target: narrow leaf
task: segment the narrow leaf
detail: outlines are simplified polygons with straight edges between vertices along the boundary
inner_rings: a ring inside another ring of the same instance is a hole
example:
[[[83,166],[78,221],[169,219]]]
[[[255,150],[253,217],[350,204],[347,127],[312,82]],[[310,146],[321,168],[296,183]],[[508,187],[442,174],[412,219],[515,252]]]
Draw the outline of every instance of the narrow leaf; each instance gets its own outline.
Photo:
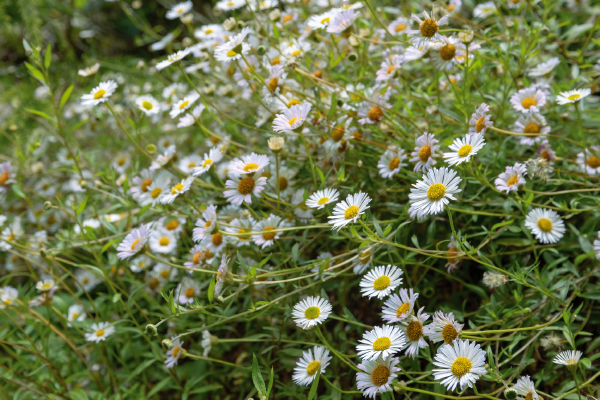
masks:
[[[261,374],[257,359],[253,352],[252,373],[252,378],[254,385],[258,392],[259,397],[266,396],[267,392],[263,378]]]
[[[59,109],[61,110],[69,99],[71,95],[74,88],[74,86],[72,83],[65,91],[62,96],[60,102]]]

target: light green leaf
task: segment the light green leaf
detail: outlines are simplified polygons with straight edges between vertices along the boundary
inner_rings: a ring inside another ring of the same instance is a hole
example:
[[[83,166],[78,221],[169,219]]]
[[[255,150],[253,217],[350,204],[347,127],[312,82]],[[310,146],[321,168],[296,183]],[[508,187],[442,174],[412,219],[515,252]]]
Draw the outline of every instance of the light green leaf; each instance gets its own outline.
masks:
[[[319,381],[321,371],[319,368],[311,386],[311,388],[308,395],[308,400],[312,400],[314,396],[315,396]]]
[[[65,91],[62,96],[60,101],[59,110],[61,110],[69,99],[71,95],[74,88],[74,86],[72,83]]]
[[[51,64],[52,55],[51,44],[48,44],[46,49],[45,56],[44,65],[46,69],[47,70],[48,70]]]
[[[262,377],[258,363],[257,358],[253,352],[252,373],[252,378],[254,385],[258,392],[259,396],[266,396],[267,391],[266,390],[265,383]]]

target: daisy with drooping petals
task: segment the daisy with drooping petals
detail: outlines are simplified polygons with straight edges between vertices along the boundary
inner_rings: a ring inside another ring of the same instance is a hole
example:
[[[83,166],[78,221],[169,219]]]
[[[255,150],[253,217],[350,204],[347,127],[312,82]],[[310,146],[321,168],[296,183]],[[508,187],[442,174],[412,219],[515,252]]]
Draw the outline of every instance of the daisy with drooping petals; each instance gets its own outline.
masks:
[[[166,352],[167,356],[165,360],[165,368],[169,369],[173,368],[178,362],[182,353],[182,347],[183,343],[181,342],[179,338],[173,337],[172,339],[173,347]]]
[[[202,217],[197,219],[195,226],[196,226],[193,230],[193,240],[196,242],[200,242],[207,236],[213,233],[217,228],[217,206],[209,205],[205,211],[203,212]]]
[[[350,223],[355,223],[360,217],[369,207],[368,203],[372,200],[367,194],[360,191],[359,193],[353,194],[349,194],[346,199],[336,204],[333,211],[333,215],[328,217],[329,219],[329,223],[333,225],[332,230],[338,230]]]
[[[498,178],[495,180],[495,184],[496,188],[500,191],[504,191],[508,193],[512,191],[517,191],[519,185],[523,185],[527,182],[524,177],[527,173],[527,167],[523,164],[519,163],[515,163],[515,165],[506,167],[505,172],[500,174]]]
[[[519,400],[539,400],[539,396],[535,390],[535,387],[529,376],[525,376],[520,378],[513,387],[519,395],[516,399]]]
[[[577,154],[577,163],[583,171],[587,172],[588,175],[600,175],[600,158],[595,155],[600,154],[600,150],[597,146],[592,146],[591,149],[587,149],[583,152]]]
[[[379,299],[386,297],[402,283],[401,275],[403,274],[403,270],[391,265],[375,267],[364,276],[360,283],[361,291],[362,295],[371,298],[375,296]]]
[[[90,106],[97,105],[106,101],[114,92],[118,86],[116,82],[112,80],[108,80],[110,81],[102,82],[88,94],[83,95],[81,98],[82,102],[80,103],[84,106]]]
[[[546,61],[538,64],[527,72],[527,75],[531,77],[538,77],[550,74],[557,65],[560,64],[560,60],[558,57],[554,57]]]
[[[454,341],[454,340],[460,337],[464,324],[461,324],[456,321],[452,312],[445,314],[441,311],[436,311],[432,321],[428,326],[424,328],[424,334],[428,336],[430,340],[435,343],[443,341],[450,346]]]
[[[332,311],[332,305],[326,300],[317,296],[318,297],[309,297],[295,305],[292,313],[294,321],[298,326],[304,329],[308,329],[316,326],[324,322]]]
[[[201,157],[195,154],[191,154],[191,155],[185,157],[181,159],[178,163],[178,167],[183,173],[187,174],[191,174],[196,166],[200,164],[202,160]]]
[[[382,177],[387,179],[392,177],[399,172],[401,168],[408,165],[408,164],[402,162],[408,157],[401,148],[398,149],[389,149],[381,156],[377,166],[379,169],[379,173]]]
[[[159,231],[155,231],[150,235],[149,244],[151,250],[163,254],[167,254],[171,253],[175,251],[177,247],[177,239],[174,234],[166,230],[161,230]]]
[[[441,384],[445,386],[447,390],[454,391],[459,384],[462,391],[467,386],[472,388],[474,383],[478,380],[480,376],[486,374],[485,366],[486,353],[481,349],[480,345],[468,340],[464,341],[460,339],[456,339],[452,345],[446,343],[440,347],[435,357],[434,365],[440,367],[439,369],[433,369],[434,380],[441,380]]]
[[[144,114],[149,116],[158,114],[160,111],[160,106],[159,102],[150,95],[144,95],[137,98],[135,102],[138,107]]]
[[[233,173],[228,174],[230,179],[225,182],[225,187],[226,189],[223,194],[230,203],[240,206],[243,203],[251,204],[252,200],[252,195],[258,197],[266,185],[267,177],[260,177],[260,172],[257,172],[252,175],[247,175],[242,178]]]
[[[303,352],[303,357],[297,361],[297,365],[294,369],[294,373],[292,378],[295,383],[300,386],[308,386],[314,379],[319,370],[323,375],[332,357],[329,356],[329,351],[324,347],[318,346],[314,346],[314,348]]]
[[[552,149],[551,145],[545,137],[540,143],[536,151],[535,158],[542,158],[547,161],[549,167],[553,167],[556,156],[556,152]]]
[[[192,106],[194,102],[198,100],[200,96],[199,94],[194,92],[184,97],[180,100],[174,103],[172,108],[169,114],[170,114],[171,118],[174,118],[183,113]]]
[[[457,174],[455,170],[444,167],[430,169],[427,173],[423,175],[423,179],[414,184],[409,195],[411,207],[418,217],[431,214],[437,214],[443,211],[444,207],[448,204],[450,200],[457,200],[453,195],[463,191],[457,187],[462,180]]]
[[[89,67],[87,67],[83,69],[78,70],[78,75],[84,77],[85,77],[96,74],[98,72],[100,65],[100,63],[97,63]]]
[[[354,22],[360,15],[360,14],[351,9],[349,9],[334,15],[331,21],[327,26],[326,31],[329,33],[341,33],[352,27]]]
[[[576,370],[578,363],[580,359],[583,354],[581,351],[575,351],[571,350],[569,351],[563,351],[556,355],[553,361],[555,364],[564,365],[570,370]]]
[[[118,253],[117,255],[119,259],[125,259],[131,257],[139,252],[143,248],[146,243],[151,232],[146,225],[143,224],[138,228],[133,229],[125,238],[117,248]]]
[[[519,133],[525,133],[525,136],[518,136],[517,139],[521,145],[525,145],[530,146],[540,142],[545,138],[539,134],[548,134],[551,129],[546,120],[541,114],[535,113],[528,113],[530,114],[525,114],[518,118],[515,124],[515,131]]]
[[[415,140],[415,146],[414,150],[411,154],[412,158],[409,160],[412,162],[416,162],[414,169],[415,172],[421,171],[425,172],[438,162],[434,159],[440,155],[436,153],[439,148],[438,141],[432,133],[425,132]]]
[[[194,108],[191,112],[186,114],[178,120],[177,128],[182,128],[191,126],[197,122],[200,118],[205,107],[203,104],[200,104]]]
[[[448,273],[451,273],[458,268],[458,264],[460,260],[457,256],[458,252],[457,244],[455,239],[453,235],[451,235],[450,239],[447,246],[448,247],[447,254],[447,262],[445,266],[447,269]]]
[[[566,230],[564,223],[560,217],[555,211],[548,209],[535,208],[526,215],[525,226],[529,228],[538,241],[542,243],[556,243],[563,237]]]
[[[160,199],[160,204],[170,204],[181,194],[185,193],[190,189],[191,185],[194,180],[194,176],[190,176],[179,182],[170,189],[170,191],[163,194]]]
[[[87,341],[99,343],[101,341],[105,341],[107,338],[109,336],[115,332],[115,328],[108,322],[101,322],[97,324],[96,323],[92,324],[91,328],[92,332],[84,334]]]
[[[384,325],[381,327],[376,326],[373,330],[365,332],[362,339],[358,342],[362,344],[357,345],[358,356],[364,360],[376,360],[380,357],[385,358],[391,356],[400,351],[405,346],[406,340],[404,333],[396,326]]]
[[[446,72],[450,71],[459,60],[463,60],[466,55],[463,44],[455,37],[448,37],[442,36],[441,41],[437,42],[433,48],[435,51],[432,50],[432,61],[437,70]]]
[[[209,150],[209,152],[204,154],[202,161],[199,165],[193,168],[192,173],[193,176],[197,176],[201,175],[209,170],[211,166],[220,161],[223,157],[223,153],[218,147],[214,147]]]
[[[283,111],[283,114],[278,114],[275,118],[273,122],[273,132],[282,132],[290,130],[294,130],[300,128],[305,121],[311,109],[311,105],[308,102],[303,104],[297,104],[292,106],[288,109]]]
[[[556,100],[559,105],[562,105],[570,103],[574,103],[590,95],[592,90],[588,88],[582,89],[577,89],[565,92],[561,92],[557,97]]]
[[[425,11],[423,11],[424,20],[421,20],[416,14],[412,13],[411,19],[419,24],[419,30],[408,30],[407,33],[410,39],[410,43],[416,47],[427,46],[430,42],[441,40],[442,36],[439,32],[439,27],[448,24],[448,15],[445,16],[438,20],[434,19],[433,14],[431,16]]]
[[[454,140],[453,144],[448,147],[452,152],[443,153],[443,157],[449,165],[457,165],[463,162],[469,162],[472,156],[473,156],[484,147],[485,141],[482,133],[475,133],[471,134],[467,134],[464,138],[458,138]]]
[[[363,396],[375,399],[378,392],[381,394],[394,391],[391,385],[401,368],[397,366],[399,359],[391,356],[386,358],[379,358],[376,360],[364,360],[357,366],[362,372],[357,373],[357,388],[363,392]]]
[[[392,295],[384,304],[383,311],[382,309],[383,314],[382,318],[390,323],[400,322],[412,315],[414,304],[420,294],[414,293],[412,288],[410,289],[401,289],[398,294]]]
[[[188,13],[192,9],[193,5],[192,6],[192,1],[187,1],[178,4],[172,7],[166,14],[166,18],[171,20],[182,17],[183,16]]]
[[[475,111],[472,115],[470,121],[469,133],[478,133],[485,134],[487,128],[493,125],[490,114],[488,114],[490,110],[490,106],[483,102]]]
[[[232,161],[229,166],[229,170],[234,173],[240,174],[250,174],[261,171],[269,164],[269,158],[265,155],[259,155],[255,153],[250,153],[252,154],[242,156]]]
[[[520,90],[511,97],[510,101],[513,106],[514,110],[524,113],[535,113],[539,112],[539,109],[545,105],[546,101],[546,96],[542,90],[532,87],[524,89]]]
[[[216,60],[227,63],[233,61],[242,59],[242,54],[246,55],[250,50],[250,45],[244,41],[247,35],[251,33],[252,29],[248,27],[244,27],[240,33],[234,36],[227,42],[215,48],[214,52],[214,56]]]
[[[219,297],[223,292],[227,280],[231,281],[232,274],[229,268],[229,264],[230,258],[223,256],[219,267],[217,272],[215,288],[214,295]]]
[[[167,60],[162,61],[157,64],[156,66],[157,70],[161,70],[177,62],[182,60],[184,58],[190,53],[191,49],[189,48],[185,48],[184,50],[180,50],[175,53],[168,56]]]
[[[199,297],[200,293],[200,284],[196,281],[192,279],[188,278],[184,278],[178,285],[175,291],[175,296],[179,303],[183,305],[193,303],[195,298]]]
[[[11,305],[18,299],[19,293],[17,289],[10,286],[5,286],[1,288],[0,289],[0,309],[4,309],[6,306],[10,306]]]
[[[423,306],[415,315],[410,316],[402,321],[399,325],[400,328],[405,335],[407,340],[405,354],[409,357],[414,359],[418,354],[420,348],[428,347],[428,344],[424,337],[424,323],[429,318],[429,314],[422,313],[424,308]]]
[[[257,235],[253,235],[253,239],[254,243],[263,249],[273,245],[275,240],[281,236],[282,232],[280,231],[275,231],[278,229],[285,226],[280,217],[273,214],[271,214],[268,218],[258,222],[254,228],[255,231],[264,233]]]
[[[325,188],[327,189],[320,190],[316,192],[309,196],[309,197],[306,201],[306,206],[312,208],[320,209],[324,208],[328,204],[334,202],[338,199],[339,193],[337,189]]]

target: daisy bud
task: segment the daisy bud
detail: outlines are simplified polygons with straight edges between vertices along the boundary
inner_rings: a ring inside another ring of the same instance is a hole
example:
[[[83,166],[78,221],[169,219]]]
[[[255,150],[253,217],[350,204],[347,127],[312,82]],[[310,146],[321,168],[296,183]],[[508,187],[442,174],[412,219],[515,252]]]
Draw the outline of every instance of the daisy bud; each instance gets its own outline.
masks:
[[[152,324],[148,324],[145,328],[145,331],[147,335],[152,336],[156,336],[157,334],[157,328],[156,326]]]
[[[468,44],[472,42],[474,37],[474,34],[472,30],[465,30],[467,31],[460,32],[458,36],[459,36],[459,38],[463,44]]]
[[[357,47],[359,44],[358,40],[353,36],[352,36],[348,38],[350,45],[354,47]]]
[[[362,37],[366,37],[370,35],[370,29],[366,28],[363,28],[359,29],[359,36]]]
[[[190,13],[185,15],[180,18],[181,22],[185,24],[189,24],[193,22],[193,14]],[[190,44],[191,46],[191,43]]]
[[[182,41],[182,45],[185,47],[188,47],[192,45],[193,43],[192,39],[188,37],[184,37]]]
[[[127,178],[128,177],[124,174],[123,173],[115,182],[118,187],[122,186],[125,181]]]
[[[181,353],[179,357],[180,358],[185,358],[187,355],[187,350],[186,350],[183,348],[182,347],[180,351]]]
[[[46,201],[44,204],[44,210],[50,210],[52,207],[52,203],[50,201]]]
[[[281,13],[279,9],[275,9],[268,14],[270,20],[272,21],[276,21],[280,19],[281,15]]]
[[[268,145],[271,151],[275,152],[276,153],[280,152],[283,148],[285,143],[284,139],[285,138],[276,136],[268,139]]]
[[[151,154],[155,153],[157,149],[156,145],[152,144],[148,144],[146,147],[146,150]]]
[[[358,56],[357,54],[353,52],[354,53],[350,53],[349,57],[348,55],[348,60],[353,63],[357,61],[358,60]]]
[[[514,388],[510,387],[511,388],[506,388],[504,392],[504,397],[508,400],[512,400],[516,399],[518,394],[516,390]]]
[[[551,32],[549,27],[545,26],[541,28],[540,33],[541,34],[546,36],[547,35],[551,33],[549,32]]]
[[[132,2],[132,8],[137,9],[141,8],[143,4],[142,1],[138,0],[136,0]]]
[[[257,49],[257,54],[260,56],[264,55],[266,53],[266,49],[264,45],[260,45]]]
[[[47,253],[42,249],[41,251],[40,249],[40,257],[45,258],[47,257]]]
[[[243,29],[245,26],[245,22],[243,21],[237,21],[236,20],[237,26],[239,29]]]
[[[162,343],[163,349],[164,347],[167,351],[172,349],[173,347],[173,342],[169,339],[163,339]]]
[[[223,22],[223,28],[227,31],[231,31],[236,25],[236,23],[235,18],[232,17],[227,19]]]
[[[399,393],[403,393],[405,392],[406,382],[404,381],[400,381],[398,382],[393,384],[393,388],[395,392]]]
[[[220,303],[224,303],[224,297],[220,295],[215,298],[216,302]]]
[[[145,67],[145,62],[143,60],[139,60],[136,65],[136,69],[141,69]]]
[[[360,168],[363,166],[363,162],[362,160],[358,160],[357,163],[357,167]]]

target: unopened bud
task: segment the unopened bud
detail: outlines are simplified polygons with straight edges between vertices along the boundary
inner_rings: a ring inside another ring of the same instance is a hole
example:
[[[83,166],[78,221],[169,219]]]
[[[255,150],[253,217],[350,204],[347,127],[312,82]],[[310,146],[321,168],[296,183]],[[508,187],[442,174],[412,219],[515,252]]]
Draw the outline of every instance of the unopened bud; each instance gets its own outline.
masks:
[[[40,252],[41,259],[42,258],[46,258],[47,256],[47,252],[46,254],[45,250],[41,249]]]
[[[188,37],[186,37],[182,39],[182,44],[184,47],[188,47],[192,45],[193,43],[192,39]]]
[[[541,34],[546,36],[547,35],[551,32],[550,28],[546,26],[544,26],[540,31]]]
[[[275,152],[273,153],[277,153],[279,152],[283,149],[285,142],[283,137],[275,136],[268,139],[268,145],[271,151]]]
[[[355,36],[350,36],[348,39],[351,46],[356,47],[360,44],[359,43]]]
[[[467,30],[465,31],[461,31],[458,36],[459,36],[459,38],[463,44],[468,44],[472,42],[474,37],[474,32],[471,30]]]
[[[157,328],[156,326],[152,324],[148,324],[145,328],[145,331],[147,335],[152,336],[156,336],[157,334]],[[164,344],[164,341],[163,342]]]
[[[236,24],[235,18],[232,17],[227,19],[223,22],[223,27],[226,31],[230,31],[235,28]]]
[[[141,8],[143,4],[142,1],[136,0],[134,1],[133,1],[131,5],[132,5],[132,8],[137,9]]]
[[[505,399],[509,400],[513,400],[517,398],[518,393],[514,388],[510,387],[505,389],[504,394]]]
[[[280,19],[281,17],[281,13],[279,9],[273,9],[268,15],[270,20],[272,21],[276,21]]]
[[[193,14],[189,13],[181,17],[180,20],[185,24],[191,24],[193,21]]]
[[[168,351],[172,349],[173,347],[173,342],[169,339],[163,339],[162,344],[163,348],[164,348]]]
[[[263,45],[259,45],[261,46],[258,46],[257,50],[257,54],[260,56],[264,55],[266,52],[266,47]]]
[[[146,150],[151,154],[155,153],[157,149],[156,145],[152,144],[148,144],[146,147]]]
[[[353,63],[357,61],[358,59],[358,55],[355,53],[350,53],[349,57],[348,55],[348,60]]]
[[[244,21],[236,21],[237,25],[237,26],[239,29],[243,29],[245,26],[246,25]]]
[[[46,201],[45,203],[44,201],[44,210],[50,210],[52,207],[52,203],[50,201]]]
[[[359,159],[357,162],[357,167],[360,168],[363,166],[363,161]]]

